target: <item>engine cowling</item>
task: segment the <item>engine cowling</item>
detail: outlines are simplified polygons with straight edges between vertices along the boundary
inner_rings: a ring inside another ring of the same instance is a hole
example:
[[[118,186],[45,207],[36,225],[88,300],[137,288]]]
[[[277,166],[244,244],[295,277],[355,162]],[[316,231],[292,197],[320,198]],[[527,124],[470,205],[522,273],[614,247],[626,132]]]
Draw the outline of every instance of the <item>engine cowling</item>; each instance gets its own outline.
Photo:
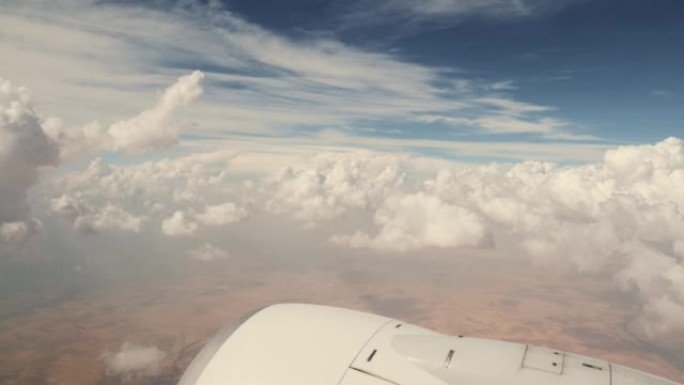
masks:
[[[551,349],[524,344],[458,336],[448,336],[414,325],[376,315],[333,307],[299,304],[279,304],[251,312],[218,332],[204,347],[190,365],[178,385],[453,385],[667,385],[678,385],[665,379],[592,358]]]

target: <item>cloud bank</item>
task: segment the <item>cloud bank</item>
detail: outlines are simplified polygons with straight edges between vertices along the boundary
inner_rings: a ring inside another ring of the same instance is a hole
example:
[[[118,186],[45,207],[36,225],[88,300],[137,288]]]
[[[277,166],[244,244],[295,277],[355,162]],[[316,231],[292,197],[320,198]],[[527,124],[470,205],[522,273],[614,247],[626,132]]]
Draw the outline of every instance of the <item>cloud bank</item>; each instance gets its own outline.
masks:
[[[131,165],[105,165],[99,160],[84,171],[71,173],[55,182],[56,191],[78,192],[86,202],[101,202],[99,207],[118,207],[136,218],[148,218],[142,224],[164,236],[183,237],[190,245],[188,254],[204,261],[224,255],[211,245],[221,241],[222,235],[211,230],[237,231],[249,217],[258,221],[279,218],[299,224],[302,230],[286,227],[273,235],[256,233],[250,236],[268,242],[271,236],[284,236],[294,231],[312,231],[328,236],[330,247],[364,248],[387,254],[442,248],[465,249],[490,249],[503,256],[526,259],[538,264],[610,277],[616,288],[634,296],[641,304],[640,318],[632,326],[639,334],[663,346],[677,347],[684,343],[684,156],[684,140],[671,138],[652,145],[624,146],[607,151],[601,163],[578,166],[566,166],[534,161],[511,164],[468,165],[436,160],[408,154],[385,154],[369,152],[327,153],[285,166],[281,171],[254,178],[232,178],[230,171],[237,158],[230,152],[211,152]]]

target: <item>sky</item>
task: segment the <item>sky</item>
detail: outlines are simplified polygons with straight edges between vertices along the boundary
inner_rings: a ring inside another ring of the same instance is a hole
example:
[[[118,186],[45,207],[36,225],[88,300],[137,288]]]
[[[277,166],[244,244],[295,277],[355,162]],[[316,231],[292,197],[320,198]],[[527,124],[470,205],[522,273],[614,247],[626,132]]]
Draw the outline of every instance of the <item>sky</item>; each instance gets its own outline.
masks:
[[[527,264],[603,276],[639,310],[630,328],[642,339],[684,360],[684,91],[684,3],[678,0],[353,0],[229,1],[5,0],[0,6],[0,265],[60,260],[81,273],[92,258],[116,258],[119,254],[150,255],[179,254],[203,263],[260,253],[295,253],[297,241],[316,244],[307,253],[367,251],[371,256],[424,255],[445,249],[465,258],[483,250]],[[142,356],[158,357],[162,353],[142,347]]]

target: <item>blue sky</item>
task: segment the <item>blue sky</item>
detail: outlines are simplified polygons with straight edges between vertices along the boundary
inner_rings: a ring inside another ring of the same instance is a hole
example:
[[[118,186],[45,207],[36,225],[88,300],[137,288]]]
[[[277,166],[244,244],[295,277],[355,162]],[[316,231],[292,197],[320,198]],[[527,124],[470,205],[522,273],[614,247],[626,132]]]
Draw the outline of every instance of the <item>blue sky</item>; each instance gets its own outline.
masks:
[[[459,17],[447,14],[405,25],[406,17],[388,17],[382,14],[362,25],[351,27],[345,25],[344,16],[354,8],[335,1],[305,0],[273,3],[267,6],[260,2],[234,0],[225,3],[248,19],[284,34],[305,37],[307,33],[330,34],[352,44],[395,52],[408,60],[428,65],[455,69],[470,76],[495,81],[512,80],[517,96],[526,101],[558,107],[555,115],[574,122],[580,129],[611,140],[631,142],[651,141],[679,133],[684,119],[682,100],[684,89],[684,3],[676,0],[658,0],[649,2],[634,0],[607,0],[570,2],[560,9],[533,15],[512,15],[496,16],[476,15]]]
[[[362,148],[386,151],[406,151],[466,160],[504,160],[539,159],[573,163],[599,160],[604,149],[620,144],[653,143],[682,133],[684,79],[684,4],[675,0],[638,1],[594,0],[426,0],[356,1],[295,0],[291,1],[197,0],[114,1],[60,0],[53,3],[10,1],[0,7],[0,18],[10,28],[0,35],[0,49],[11,59],[0,64],[1,75],[32,90],[37,109],[46,117],[58,116],[70,124],[82,125],[94,119],[106,124],[138,112],[154,100],[154,95],[181,75],[200,69],[206,74],[204,97],[181,115],[185,125],[181,143],[192,151],[204,146],[227,147],[252,139],[246,151],[271,151],[258,148],[264,141],[292,149]]]

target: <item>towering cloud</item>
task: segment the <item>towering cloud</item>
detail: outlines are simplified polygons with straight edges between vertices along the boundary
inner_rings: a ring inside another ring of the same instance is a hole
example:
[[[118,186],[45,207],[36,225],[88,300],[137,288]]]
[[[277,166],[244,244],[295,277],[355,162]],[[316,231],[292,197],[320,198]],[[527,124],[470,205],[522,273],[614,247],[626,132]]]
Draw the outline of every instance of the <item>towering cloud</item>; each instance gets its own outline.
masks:
[[[179,79],[176,83],[168,88],[154,107],[144,111],[134,118],[116,123],[111,125],[107,133],[111,141],[105,144],[107,149],[117,151],[138,152],[151,148],[166,148],[176,143],[179,133],[179,127],[169,120],[171,116],[178,109],[187,105],[198,98],[203,92],[201,82],[204,76],[202,72],[196,71]]]
[[[13,152],[27,156],[34,156],[33,164],[38,165],[50,161],[56,165],[59,152],[63,161],[67,161],[75,157],[104,150],[128,152],[139,152],[149,149],[168,147],[176,142],[179,134],[179,125],[171,120],[173,113],[198,98],[203,93],[201,82],[204,76],[203,72],[196,71],[188,75],[180,77],[176,83],[168,87],[154,106],[133,118],[112,124],[107,130],[103,129],[99,122],[95,121],[76,128],[65,128],[62,121],[56,118],[48,119],[45,124],[45,131],[40,125],[40,121],[28,104],[28,98],[23,90],[14,91],[16,101],[13,107],[16,112],[6,108],[7,118],[3,119],[3,128],[7,126],[7,134],[0,132],[9,144],[11,132],[17,132],[23,135],[13,141],[19,143]],[[72,223],[77,230],[83,233],[95,233],[109,229],[136,232],[140,231],[143,218],[131,214],[119,206],[106,202],[101,208],[75,195],[65,195],[52,199],[50,210]],[[0,236],[5,240],[17,240],[29,233],[30,225],[25,222],[9,222],[1,226]],[[111,171],[99,161],[95,161],[88,170],[90,174],[89,178],[95,178],[99,181]],[[35,182],[36,176],[24,171],[25,167],[14,169],[16,174]],[[6,167],[16,167],[21,166],[17,158],[6,160]],[[19,122],[28,128],[13,128],[4,122]],[[12,94],[9,83],[2,88],[7,90],[7,94]],[[17,111],[22,111],[28,117],[20,118]],[[29,144],[29,140],[45,142]],[[39,146],[50,146],[46,151]],[[24,195],[28,184],[24,183]]]
[[[98,121],[94,121],[79,127],[66,127],[62,121],[54,118],[47,121],[46,128],[46,133],[59,144],[63,161],[67,161],[79,156],[96,153],[100,151],[108,151],[132,153],[139,153],[148,150],[167,148],[176,143],[182,127],[171,119],[175,112],[198,98],[203,93],[202,82],[204,74],[198,70],[193,73],[180,77],[177,82],[167,88],[154,106],[129,119],[119,121],[106,128]]]
[[[30,216],[29,208],[25,202],[27,191],[38,179],[41,168],[56,165],[58,160],[58,148],[52,140],[45,134],[40,117],[34,111],[27,91],[23,88],[13,86],[10,82],[0,78],[0,254],[4,247],[26,240],[39,224]]]

